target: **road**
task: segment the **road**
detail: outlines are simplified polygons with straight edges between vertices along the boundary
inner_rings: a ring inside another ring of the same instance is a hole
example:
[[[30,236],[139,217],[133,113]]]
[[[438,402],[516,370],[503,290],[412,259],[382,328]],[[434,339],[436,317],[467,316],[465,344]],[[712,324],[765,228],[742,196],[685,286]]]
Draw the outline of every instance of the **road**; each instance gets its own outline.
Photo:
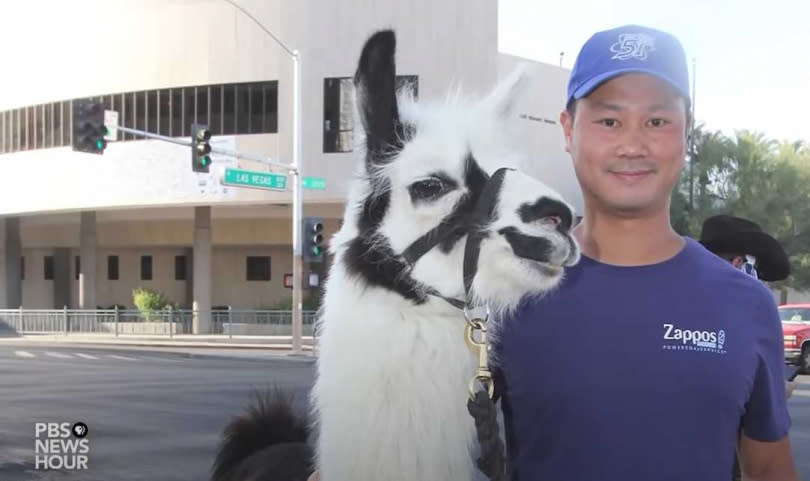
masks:
[[[11,346],[0,345],[0,476],[3,481],[53,480],[66,481],[205,481],[222,431],[230,416],[242,412],[253,388],[263,388],[276,383],[290,390],[302,406],[312,380],[312,358],[287,359],[255,353],[232,353],[228,355],[193,355],[177,352],[15,344]],[[80,422],[86,423],[89,429],[88,470],[80,472],[34,471],[35,422]]]
[[[22,344],[0,345],[0,476],[3,481],[206,481],[221,431],[229,418],[244,409],[252,389],[278,384],[295,395],[301,409],[313,379],[313,358],[285,358],[264,351],[136,348],[107,348],[61,345]],[[82,472],[34,471],[34,422],[80,422],[87,423],[89,430],[88,470]],[[802,479],[810,481],[810,376],[799,376],[799,389],[788,402],[793,422],[791,433],[794,456]]]

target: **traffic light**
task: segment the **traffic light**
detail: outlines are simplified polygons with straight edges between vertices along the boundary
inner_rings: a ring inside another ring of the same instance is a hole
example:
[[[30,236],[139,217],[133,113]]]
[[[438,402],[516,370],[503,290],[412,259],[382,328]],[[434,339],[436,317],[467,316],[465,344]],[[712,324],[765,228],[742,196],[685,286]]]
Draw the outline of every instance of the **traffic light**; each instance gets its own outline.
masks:
[[[191,130],[192,168],[193,172],[208,173],[210,169],[211,159],[210,155],[211,149],[209,142],[211,137],[211,133],[207,125],[192,124]]]
[[[310,263],[323,262],[324,254],[323,219],[315,217],[305,217],[303,220],[302,237],[303,235],[302,248],[303,260]]]
[[[108,142],[103,137],[108,134],[104,122],[104,107],[102,103],[89,100],[77,100],[73,102],[72,115],[72,150],[80,152],[103,154]]]

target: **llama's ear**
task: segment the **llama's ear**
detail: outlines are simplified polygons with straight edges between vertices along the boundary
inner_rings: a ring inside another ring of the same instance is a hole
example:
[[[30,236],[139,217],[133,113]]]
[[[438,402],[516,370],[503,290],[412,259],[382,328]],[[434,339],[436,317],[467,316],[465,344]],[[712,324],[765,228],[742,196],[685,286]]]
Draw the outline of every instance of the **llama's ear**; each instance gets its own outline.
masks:
[[[518,112],[521,100],[528,89],[531,77],[528,64],[522,63],[506,77],[500,81],[486,99],[488,105],[499,117],[512,117]]]
[[[396,40],[394,32],[390,30],[384,30],[375,33],[367,40],[363,48],[354,78],[357,107],[365,132],[365,139],[367,150],[367,164],[384,163],[392,148],[401,147],[397,129],[399,129],[399,116],[396,98],[396,81],[395,56]]]

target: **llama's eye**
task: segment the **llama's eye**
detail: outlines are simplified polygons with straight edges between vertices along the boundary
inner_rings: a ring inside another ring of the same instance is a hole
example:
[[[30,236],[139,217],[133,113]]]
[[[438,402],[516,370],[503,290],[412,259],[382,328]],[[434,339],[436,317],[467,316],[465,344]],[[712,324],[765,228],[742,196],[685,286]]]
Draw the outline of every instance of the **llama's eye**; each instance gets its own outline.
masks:
[[[430,178],[428,179],[419,181],[412,184],[409,189],[412,200],[429,200],[437,197],[445,192],[447,185],[441,179],[435,178]]]

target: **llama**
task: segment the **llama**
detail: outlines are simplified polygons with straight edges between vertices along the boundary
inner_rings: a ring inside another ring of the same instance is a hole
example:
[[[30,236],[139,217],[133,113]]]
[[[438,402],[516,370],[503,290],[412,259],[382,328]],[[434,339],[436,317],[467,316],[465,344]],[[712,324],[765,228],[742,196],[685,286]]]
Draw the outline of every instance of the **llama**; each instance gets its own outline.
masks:
[[[459,481],[476,477],[473,451],[476,440],[473,421],[466,409],[469,383],[478,361],[464,339],[465,318],[458,304],[487,305],[494,325],[526,296],[546,292],[559,284],[565,268],[579,261],[579,248],[570,234],[574,210],[555,191],[520,171],[521,158],[507,132],[526,78],[518,71],[482,99],[466,100],[458,96],[434,102],[415,101],[408,87],[395,91],[395,34],[387,30],[374,33],[363,47],[355,75],[357,115],[363,128],[359,172],[350,189],[342,227],[329,242],[334,261],[329,272],[318,324],[319,339],[316,381],[311,394],[314,446],[305,448],[304,429],[283,404],[261,403],[246,417],[231,425],[217,461],[214,480],[307,479],[310,470],[317,469],[324,481],[386,480]],[[312,453],[312,465],[298,474],[271,475],[275,464]],[[473,274],[464,275],[465,247],[472,236],[477,238]],[[280,435],[283,429],[297,434]]]

